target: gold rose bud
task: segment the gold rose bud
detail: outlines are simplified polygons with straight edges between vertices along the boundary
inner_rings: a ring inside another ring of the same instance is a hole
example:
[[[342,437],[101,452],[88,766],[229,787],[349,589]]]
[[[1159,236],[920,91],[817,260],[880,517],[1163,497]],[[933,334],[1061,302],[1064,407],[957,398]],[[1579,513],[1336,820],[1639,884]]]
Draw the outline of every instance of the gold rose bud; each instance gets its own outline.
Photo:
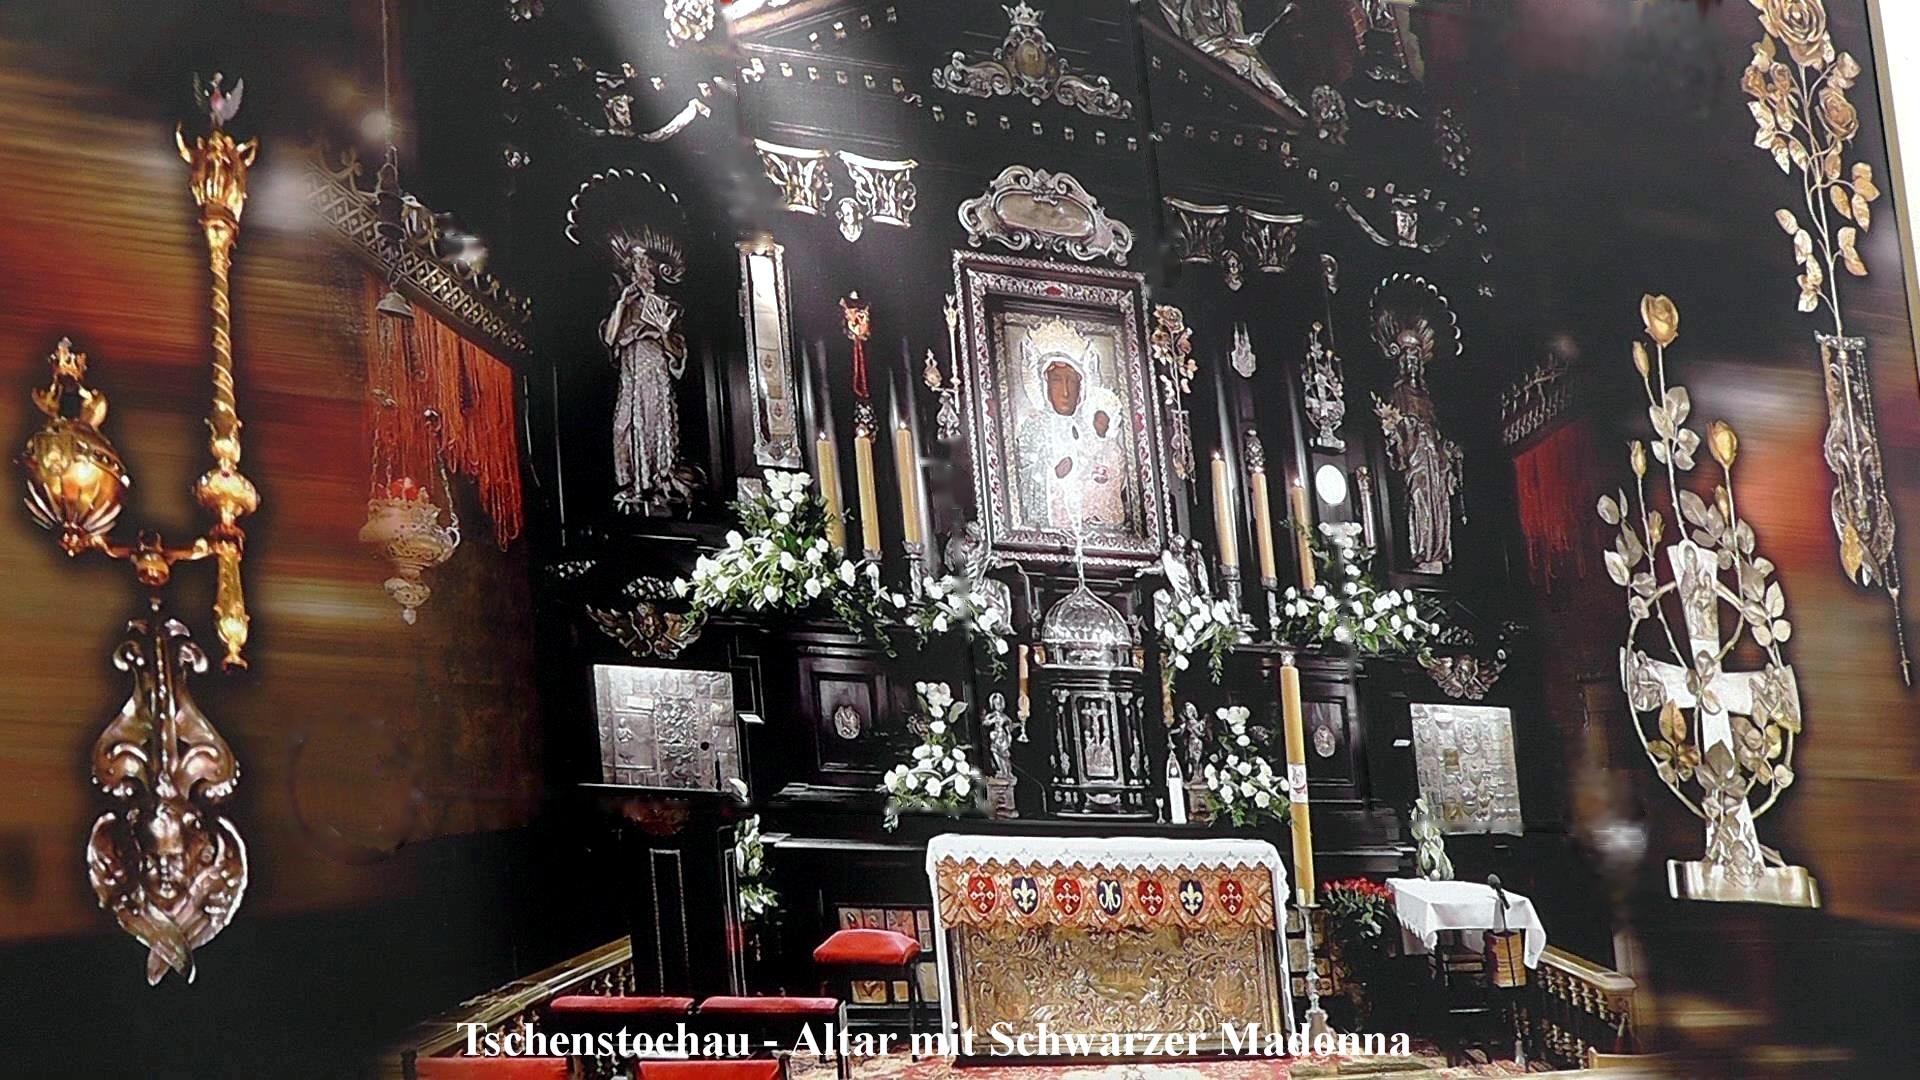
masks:
[[[1674,303],[1665,295],[1644,295],[1641,305],[1641,313],[1647,336],[1663,347],[1670,345],[1677,338],[1680,316]]]
[[[1725,469],[1730,469],[1737,457],[1739,441],[1734,429],[1724,420],[1717,420],[1710,426],[1709,441],[1711,451],[1716,461]]]
[[[1630,455],[1630,460],[1633,471],[1637,477],[1644,477],[1647,469],[1647,452],[1643,443],[1637,439],[1631,442]]]
[[[1644,344],[1636,340],[1632,346],[1633,364],[1643,379],[1648,378],[1651,372],[1651,364],[1649,356]]]

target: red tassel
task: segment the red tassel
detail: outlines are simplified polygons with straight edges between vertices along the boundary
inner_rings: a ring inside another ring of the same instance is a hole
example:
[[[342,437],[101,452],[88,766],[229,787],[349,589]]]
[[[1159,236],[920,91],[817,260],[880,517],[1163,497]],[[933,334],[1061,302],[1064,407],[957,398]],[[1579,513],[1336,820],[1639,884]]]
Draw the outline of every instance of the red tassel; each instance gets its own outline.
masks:
[[[473,479],[497,544],[503,549],[523,531],[524,519],[514,375],[509,365],[466,339],[416,305],[411,323],[384,315],[374,309],[387,286],[371,274],[363,291],[364,317],[374,332],[367,335],[368,439],[372,455],[372,492],[383,495],[397,479],[410,478],[429,491],[440,468]]]

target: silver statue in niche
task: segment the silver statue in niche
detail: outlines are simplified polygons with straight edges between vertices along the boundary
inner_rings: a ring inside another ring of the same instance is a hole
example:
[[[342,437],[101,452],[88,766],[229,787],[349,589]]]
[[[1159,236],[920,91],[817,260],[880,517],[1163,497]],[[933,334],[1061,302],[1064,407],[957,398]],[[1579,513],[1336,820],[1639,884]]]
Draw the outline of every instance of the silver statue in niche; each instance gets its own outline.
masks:
[[[1432,574],[1444,573],[1452,561],[1455,503],[1462,484],[1463,456],[1459,445],[1440,432],[1427,386],[1427,370],[1443,343],[1450,342],[1453,356],[1461,352],[1455,316],[1443,295],[1425,279],[1406,275],[1393,275],[1376,292],[1373,305],[1373,337],[1383,356],[1397,368],[1396,380],[1388,400],[1373,396],[1390,463],[1403,477],[1407,510],[1406,546],[1414,571]]]
[[[1326,327],[1321,321],[1314,321],[1309,334],[1305,363],[1302,372],[1305,411],[1314,428],[1314,446],[1333,451],[1343,451],[1346,445],[1339,433],[1345,416],[1344,381],[1341,362],[1331,345]]]
[[[626,275],[618,299],[599,332],[620,371],[613,424],[613,454],[617,507],[626,512],[663,512],[671,503],[685,501],[698,482],[679,462],[679,418],[674,384],[686,369],[687,345],[679,326],[683,305],[661,293],[661,285],[681,282],[685,266],[677,241],[650,228],[636,234],[616,233],[611,241]]]

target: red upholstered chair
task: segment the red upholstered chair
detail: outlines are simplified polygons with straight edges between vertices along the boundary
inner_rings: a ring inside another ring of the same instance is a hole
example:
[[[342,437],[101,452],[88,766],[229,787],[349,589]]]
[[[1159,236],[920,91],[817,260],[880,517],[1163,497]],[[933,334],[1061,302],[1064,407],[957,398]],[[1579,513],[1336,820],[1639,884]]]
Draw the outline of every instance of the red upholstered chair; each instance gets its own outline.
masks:
[[[572,1076],[569,1059],[544,1057],[490,1057],[446,1056],[413,1058],[403,1061],[403,1071],[408,1080],[569,1080]]]
[[[910,936],[892,930],[853,928],[839,930],[829,936],[814,952],[815,965],[850,983],[847,997],[851,998],[851,982],[861,980],[904,981],[908,988],[908,1024],[909,1046],[917,1033],[917,1023],[922,1005],[919,982],[914,968],[922,952],[919,942]]]
[[[785,1080],[785,1071],[783,1061],[770,1059],[717,1061],[644,1061],[639,1064],[638,1080]]]
[[[702,1031],[747,1035],[756,1046],[770,1040],[780,1046],[792,1046],[798,1039],[802,1029],[810,1025],[832,1025],[844,1032],[844,1006],[840,999],[831,997],[759,996],[717,996],[701,1001],[695,1013],[696,1022]],[[838,1075],[844,1080],[850,1075],[850,1064],[843,1055],[835,1054]]]

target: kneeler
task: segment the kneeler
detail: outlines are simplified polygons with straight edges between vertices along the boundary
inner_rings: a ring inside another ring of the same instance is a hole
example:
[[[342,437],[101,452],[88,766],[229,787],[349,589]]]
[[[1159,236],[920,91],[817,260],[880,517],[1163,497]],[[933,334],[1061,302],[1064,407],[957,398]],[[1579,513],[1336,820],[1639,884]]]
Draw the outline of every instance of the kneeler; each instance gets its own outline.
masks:
[[[840,999],[831,997],[755,996],[718,996],[702,1000],[695,1013],[696,1027],[703,1032],[747,1035],[755,1047],[770,1041],[781,1047],[791,1046],[797,1041],[803,1028],[813,1025],[833,1025],[840,1031],[845,1031],[844,1008]],[[835,1053],[838,1076],[843,1080],[850,1076],[850,1064],[845,1055]]]
[[[634,1034],[660,1035],[673,1032],[677,1025],[690,1020],[695,1002],[691,997],[661,996],[567,995],[552,999],[546,1007],[550,1028],[557,1032],[598,1034],[616,1032],[622,1029]]]
[[[830,935],[813,953],[815,965],[849,981],[848,998],[852,996],[851,983],[855,981],[904,981],[908,988],[908,1035],[910,1048],[917,1033],[917,1023],[922,1005],[919,982],[914,967],[922,951],[919,942],[906,934],[888,930],[852,928],[840,930]]]

